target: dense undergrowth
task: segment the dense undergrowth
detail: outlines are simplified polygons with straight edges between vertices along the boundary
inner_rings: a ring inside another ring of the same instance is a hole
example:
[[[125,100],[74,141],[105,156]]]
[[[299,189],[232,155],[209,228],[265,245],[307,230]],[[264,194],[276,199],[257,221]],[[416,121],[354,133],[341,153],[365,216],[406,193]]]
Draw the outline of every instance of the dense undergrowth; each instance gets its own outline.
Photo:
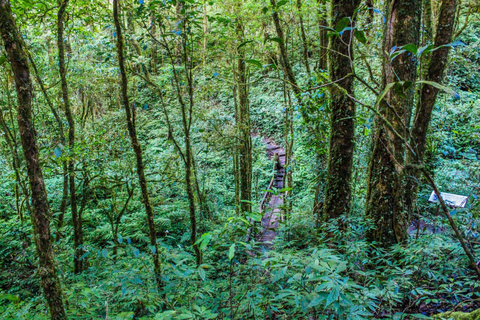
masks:
[[[449,311],[471,311],[480,307],[480,285],[447,221],[433,204],[426,203],[432,189],[422,180],[417,203],[419,217],[413,217],[408,242],[386,249],[366,241],[364,232],[372,226],[364,218],[367,171],[374,115],[368,110],[359,111],[356,130],[352,211],[346,218],[348,229],[343,233],[334,223],[317,228],[312,206],[319,175],[325,175],[325,164],[316,161],[318,150],[327,153],[328,105],[318,106],[326,116],[320,119],[324,142],[316,146],[299,109],[294,111],[293,208],[281,224],[274,249],[254,257],[247,253],[259,250],[259,243],[244,241],[249,225],[244,215],[237,215],[234,204],[235,184],[233,170],[234,100],[228,77],[216,66],[208,66],[198,78],[197,106],[192,131],[198,187],[206,197],[206,206],[199,211],[200,246],[204,254],[204,263],[197,267],[190,240],[188,209],[181,159],[169,135],[158,93],[144,83],[138,73],[130,80],[130,93],[137,109],[138,133],[142,143],[162,262],[163,289],[159,292],[154,281],[147,226],[134,166],[134,157],[126,131],[124,111],[118,107],[114,92],[117,70],[108,51],[114,46],[111,26],[107,24],[95,37],[80,32],[82,26],[74,25],[79,34],[71,41],[78,52],[72,55],[70,80],[92,97],[90,102],[96,105],[97,114],[79,118],[77,147],[75,151],[77,187],[83,218],[87,269],[78,275],[73,273],[73,231],[71,218],[67,211],[64,225],[59,231],[54,227],[54,250],[69,317],[75,319],[308,319],[367,319],[371,318],[422,319]],[[480,24],[473,21],[458,39],[467,44],[452,51],[446,85],[458,92],[460,98],[442,94],[437,99],[428,142],[428,164],[441,191],[470,196],[467,208],[451,211],[462,234],[477,257],[480,253],[479,227],[480,197]],[[38,280],[35,249],[28,212],[20,219],[15,210],[15,196],[12,192],[15,176],[10,164],[10,156],[2,144],[0,185],[0,319],[48,319],[48,313]],[[285,96],[282,81],[275,81],[278,71],[265,68],[256,77],[249,93],[253,133],[253,204],[256,211],[272,175],[272,164],[266,155],[262,138],[268,137],[284,145]],[[66,149],[51,133],[55,132],[53,115],[37,106],[37,133],[54,226],[59,217],[62,192],[61,162],[68,157]],[[172,68],[166,65],[152,79],[166,88],[166,104],[178,128],[179,113],[170,80]],[[52,62],[46,58],[40,61],[42,72],[56,77]],[[357,96],[367,102],[375,102],[375,97],[358,84]],[[294,69],[302,81],[316,83],[317,79],[309,79],[299,64]],[[301,98],[316,103],[327,91],[319,91]],[[45,49],[42,43],[31,40],[32,52],[40,55]],[[79,115],[84,102],[77,91],[75,99]],[[40,31],[33,27],[26,39],[43,36]],[[2,98],[13,94],[13,87],[8,87],[0,93]],[[129,51],[132,64],[141,58]],[[421,220],[421,229],[413,227],[414,220]],[[96,63],[82,64],[86,59],[94,59]],[[36,105],[44,103],[38,93]],[[249,216],[258,220],[259,214],[253,213]]]

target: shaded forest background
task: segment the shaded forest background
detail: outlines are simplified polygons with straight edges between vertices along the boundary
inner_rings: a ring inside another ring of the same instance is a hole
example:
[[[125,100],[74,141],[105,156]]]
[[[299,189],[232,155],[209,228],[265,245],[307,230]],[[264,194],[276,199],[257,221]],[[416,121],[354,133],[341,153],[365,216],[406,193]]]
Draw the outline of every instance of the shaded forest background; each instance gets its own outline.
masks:
[[[319,0],[247,1],[148,0],[130,1],[63,0],[57,1],[1,0],[0,5],[3,46],[0,50],[0,319],[315,319],[422,318],[450,311],[473,311],[479,308],[478,268],[466,253],[478,261],[479,247],[480,139],[480,6],[475,0],[404,0],[394,21],[395,1],[325,1]],[[36,243],[41,234],[29,184],[29,163],[17,118],[22,118],[14,66],[7,50],[7,6],[12,8],[17,30],[32,83],[31,105],[38,155],[48,201],[46,221],[54,266],[48,279]],[[259,204],[272,177],[273,160],[266,155],[264,137],[284,146],[287,157],[284,190],[270,190],[274,193],[289,191],[273,250],[255,255],[261,246],[249,234],[259,228]],[[438,190],[470,197],[465,209],[443,208],[427,202],[433,188],[431,178]],[[442,24],[438,18],[450,3],[453,9],[450,40],[435,47]],[[430,120],[417,121],[424,90],[437,88]],[[445,69],[438,80],[429,78],[429,66],[438,64],[436,53],[445,52]],[[414,128],[429,130],[419,160]],[[58,297],[50,299],[45,290],[50,280],[58,285]],[[457,234],[446,216],[452,216]]]

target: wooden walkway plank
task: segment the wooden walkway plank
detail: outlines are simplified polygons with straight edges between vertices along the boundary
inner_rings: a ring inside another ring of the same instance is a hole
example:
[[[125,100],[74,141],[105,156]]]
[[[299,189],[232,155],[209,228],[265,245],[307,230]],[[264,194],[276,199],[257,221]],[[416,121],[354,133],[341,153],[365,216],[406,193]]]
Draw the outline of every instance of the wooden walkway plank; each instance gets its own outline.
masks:
[[[276,229],[278,228],[281,217],[281,208],[283,205],[283,193],[276,194],[268,194],[266,193],[263,198],[265,199],[269,197],[268,205],[262,202],[260,211],[265,213],[261,221],[262,231],[257,235],[256,240],[262,244],[262,251],[266,251],[273,248],[273,243],[277,235]],[[285,174],[285,168],[284,168],[286,159],[284,150],[281,146],[277,145],[268,139],[264,139],[263,141],[266,145],[266,151],[268,156],[272,159],[277,159],[278,162],[275,166],[274,182],[273,186],[278,189],[283,189],[283,178]]]

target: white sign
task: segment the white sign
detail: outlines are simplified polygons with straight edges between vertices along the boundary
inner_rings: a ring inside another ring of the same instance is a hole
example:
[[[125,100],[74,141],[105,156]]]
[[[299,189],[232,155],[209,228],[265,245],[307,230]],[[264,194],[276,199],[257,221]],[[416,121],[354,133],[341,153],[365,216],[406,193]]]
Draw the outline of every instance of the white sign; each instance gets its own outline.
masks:
[[[461,208],[465,208],[468,198],[467,196],[464,196],[447,193],[441,192],[441,195],[446,205],[453,207]],[[439,203],[438,198],[434,191],[433,191],[429,198],[428,202],[435,203]]]

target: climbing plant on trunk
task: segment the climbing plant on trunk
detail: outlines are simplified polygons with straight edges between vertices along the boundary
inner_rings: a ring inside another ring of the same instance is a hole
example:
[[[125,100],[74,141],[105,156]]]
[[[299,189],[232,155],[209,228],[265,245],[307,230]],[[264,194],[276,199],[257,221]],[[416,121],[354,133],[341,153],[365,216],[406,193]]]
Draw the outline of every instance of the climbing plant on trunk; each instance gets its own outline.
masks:
[[[0,31],[3,41],[14,75],[17,94],[18,108],[18,114],[17,118],[21,141],[26,162],[32,202],[32,209],[31,216],[37,253],[39,259],[37,272],[43,292],[49,307],[51,319],[56,320],[66,319],[61,286],[56,270],[51,241],[49,208],[45,186],[39,159],[39,151],[36,140],[33,122],[32,103],[33,91],[28,64],[28,60],[21,35],[18,31],[8,0],[0,0]]]
[[[425,76],[426,81],[441,83],[443,79],[445,69],[447,64],[450,47],[445,45],[450,43],[453,37],[457,6],[457,0],[444,0],[441,5],[439,13],[439,20],[435,34],[434,48],[439,48],[431,53],[429,68]],[[438,88],[429,84],[424,84],[417,104],[415,117],[412,129],[410,143],[413,147],[416,154],[409,153],[409,163],[416,164],[423,162],[427,140],[427,133],[433,109],[439,90]],[[422,174],[417,170],[413,170],[410,174],[411,176],[408,181],[405,194],[409,211],[413,211],[414,201],[417,194],[417,182]]]
[[[236,117],[238,134],[239,156],[239,160],[240,196],[240,207],[242,213],[252,211],[251,201],[252,195],[252,143],[251,134],[250,109],[248,97],[248,93],[246,57],[246,47],[241,45],[245,40],[245,27],[241,17],[237,16],[235,27],[235,31],[239,45],[237,51],[238,56],[236,73],[235,73],[237,101],[237,113]]]
[[[351,179],[354,148],[355,114],[355,103],[344,93],[353,94],[353,50],[352,43],[353,39],[354,17],[360,1],[348,1],[334,0],[331,4],[332,27],[336,30],[336,35],[330,39],[329,62],[329,69],[331,81],[336,83],[330,90],[331,125],[326,189],[325,190],[324,215],[326,220],[339,217],[343,214],[348,214],[350,209],[351,195],[351,189],[350,185]]]
[[[375,131],[373,135],[373,149],[369,165],[369,170],[366,209],[366,216],[374,223],[374,228],[368,232],[368,240],[380,242],[383,246],[387,246],[404,241],[407,236],[407,216],[404,204],[405,176],[405,140],[408,134],[408,130],[414,99],[414,87],[417,74],[417,58],[409,52],[402,52],[400,47],[412,44],[418,46],[420,34],[421,0],[407,0],[403,1],[389,0],[387,4],[386,26],[383,52],[390,54],[384,58],[383,77],[384,99],[380,101],[379,114],[385,119],[381,119],[377,114],[375,121]],[[392,127],[387,127],[386,120]]]

